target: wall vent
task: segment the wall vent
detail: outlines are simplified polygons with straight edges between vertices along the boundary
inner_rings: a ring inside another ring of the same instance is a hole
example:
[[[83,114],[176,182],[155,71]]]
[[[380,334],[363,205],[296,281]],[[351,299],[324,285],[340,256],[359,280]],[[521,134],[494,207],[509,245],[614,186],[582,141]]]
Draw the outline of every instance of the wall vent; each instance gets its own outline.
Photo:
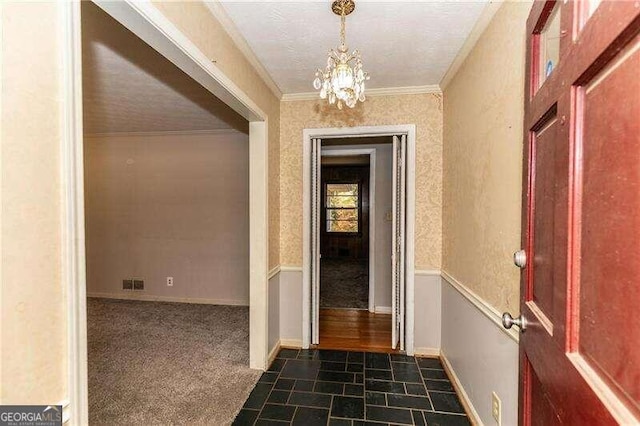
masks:
[[[133,289],[136,290],[144,290],[144,281],[139,279],[133,279]]]
[[[125,290],[133,290],[133,280],[129,279],[126,279],[122,281],[122,289]]]

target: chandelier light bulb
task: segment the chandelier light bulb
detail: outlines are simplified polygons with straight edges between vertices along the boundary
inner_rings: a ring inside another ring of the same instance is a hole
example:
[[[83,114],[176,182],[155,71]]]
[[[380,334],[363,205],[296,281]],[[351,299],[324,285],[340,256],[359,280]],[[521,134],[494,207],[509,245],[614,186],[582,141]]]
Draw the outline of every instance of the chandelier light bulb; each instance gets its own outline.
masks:
[[[346,15],[350,14],[355,8],[354,0],[335,0],[332,5],[333,12],[341,17],[340,46],[336,49],[331,49],[328,54],[326,70],[318,69],[315,74],[316,78],[313,81],[313,88],[319,91],[320,99],[327,99],[330,105],[336,104],[340,111],[344,105],[353,109],[358,102],[364,102],[366,98],[364,94],[365,86],[364,82],[369,79],[368,73],[363,71],[360,52],[356,49],[350,55],[346,42]]]

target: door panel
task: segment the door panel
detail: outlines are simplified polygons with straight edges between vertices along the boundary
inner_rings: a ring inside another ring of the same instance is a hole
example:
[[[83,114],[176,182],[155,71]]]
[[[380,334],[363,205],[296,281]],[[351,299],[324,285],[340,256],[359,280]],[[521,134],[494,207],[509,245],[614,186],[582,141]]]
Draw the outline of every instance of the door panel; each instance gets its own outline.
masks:
[[[637,140],[640,132],[640,36],[634,41],[586,85],[577,89],[577,120],[580,126],[577,138],[582,154],[581,169],[582,177],[581,223],[580,227],[581,245],[577,285],[580,298],[579,302],[578,349],[581,356],[628,404],[638,415],[640,396],[640,369],[627,368],[631,365],[640,365],[640,337],[633,320],[640,296],[640,211],[640,145]],[[620,98],[627,100],[621,108]],[[630,92],[637,96],[624,96]]]
[[[523,270],[521,284],[521,312],[529,324],[520,341],[520,412],[522,425],[579,424],[640,424],[640,332],[635,325],[638,317],[636,307],[640,301],[640,242],[640,60],[640,8],[636,2],[618,2],[536,1],[533,6],[527,25],[527,72],[525,92],[523,203],[523,244],[529,260]],[[557,33],[559,49],[546,38]],[[551,61],[548,68],[542,61]]]
[[[399,211],[398,207],[399,193],[399,163],[400,159],[398,154],[399,150],[399,138],[393,135],[393,172],[392,199],[392,292],[392,340],[391,345],[392,349],[397,349],[399,338],[399,289],[400,281],[399,258],[400,253],[398,249],[399,245]]]
[[[312,229],[311,236],[311,313],[312,317],[311,324],[311,344],[319,344],[319,326],[320,296],[320,265],[321,259],[319,234],[320,236],[320,202],[321,190],[320,186],[321,178],[321,139],[312,139],[311,184],[311,225]]]
[[[554,280],[555,218],[555,207],[558,203],[555,185],[562,177],[556,175],[556,160],[558,120],[554,108],[543,122],[539,130],[532,131],[532,160],[534,179],[532,209],[535,209],[534,221],[532,231],[535,236],[530,253],[533,263],[531,294],[527,298],[528,304],[540,322],[546,326],[548,332],[552,334],[554,316]]]

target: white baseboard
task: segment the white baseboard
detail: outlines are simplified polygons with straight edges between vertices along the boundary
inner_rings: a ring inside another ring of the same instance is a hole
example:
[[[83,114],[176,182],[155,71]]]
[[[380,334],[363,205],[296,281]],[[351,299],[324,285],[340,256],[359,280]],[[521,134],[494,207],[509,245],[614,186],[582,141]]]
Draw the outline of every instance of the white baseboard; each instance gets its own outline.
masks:
[[[391,314],[392,312],[392,308],[389,306],[376,306],[374,312],[374,313],[383,314]]]
[[[440,357],[441,353],[440,349],[438,348],[416,347],[414,349],[414,356],[419,357]]]
[[[268,356],[268,360],[266,368],[268,369],[271,365],[275,359],[281,347],[281,342],[277,341],[273,348],[271,350]]]
[[[293,339],[281,339],[280,342],[280,347],[283,348],[288,348],[297,349],[302,348],[302,342],[301,340]]]
[[[143,292],[131,291],[124,293],[109,293],[91,292],[87,293],[87,297],[113,299],[164,302],[186,303],[195,304],[225,305],[236,306],[249,306],[248,301],[241,300],[219,299],[191,298],[164,296],[157,296],[145,294],[141,294]]]
[[[455,371],[443,351],[440,351],[440,357],[447,373],[451,379],[453,385],[472,423],[477,426],[483,426],[481,419],[464,388]]]

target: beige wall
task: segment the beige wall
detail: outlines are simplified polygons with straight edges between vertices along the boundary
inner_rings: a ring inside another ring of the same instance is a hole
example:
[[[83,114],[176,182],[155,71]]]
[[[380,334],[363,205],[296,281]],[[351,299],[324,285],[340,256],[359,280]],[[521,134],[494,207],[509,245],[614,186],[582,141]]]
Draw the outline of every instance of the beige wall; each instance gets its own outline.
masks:
[[[280,260],[283,265],[302,266],[302,176],[303,149],[302,145],[303,129],[309,128],[366,126],[416,124],[416,212],[415,263],[417,269],[439,269],[441,264],[441,217],[442,163],[442,97],[438,94],[416,94],[412,95],[384,96],[372,97],[352,110],[340,110],[321,101],[285,101],[281,103],[280,137],[280,245]]]
[[[216,61],[216,66],[254,101],[268,116],[269,162],[269,192],[268,196],[269,210],[269,268],[280,265],[279,240],[280,215],[279,210],[279,185],[280,173],[279,169],[280,111],[280,104],[279,100],[268,87],[212,14],[201,1],[176,2],[172,1],[153,1],[154,6],[161,12],[201,50],[209,58]]]
[[[1,270],[0,341],[0,404],[46,404],[57,403],[66,397],[66,312],[63,286],[61,282],[61,183],[59,166],[60,156],[61,91],[59,66],[58,5],[51,3],[0,2],[2,26],[1,161]]]
[[[249,168],[248,135],[230,131],[223,133],[106,136],[85,138],[85,201],[87,276],[87,291],[89,295],[121,297],[160,297],[199,300],[224,304],[249,304]],[[145,281],[145,291],[122,291],[122,279],[140,277]],[[172,287],[165,285],[168,275],[175,279]]]
[[[520,245],[523,98],[524,88],[525,30],[530,3],[509,3],[501,7],[461,67],[444,92],[443,269],[498,310],[519,311],[519,270],[512,264],[512,254]]]

